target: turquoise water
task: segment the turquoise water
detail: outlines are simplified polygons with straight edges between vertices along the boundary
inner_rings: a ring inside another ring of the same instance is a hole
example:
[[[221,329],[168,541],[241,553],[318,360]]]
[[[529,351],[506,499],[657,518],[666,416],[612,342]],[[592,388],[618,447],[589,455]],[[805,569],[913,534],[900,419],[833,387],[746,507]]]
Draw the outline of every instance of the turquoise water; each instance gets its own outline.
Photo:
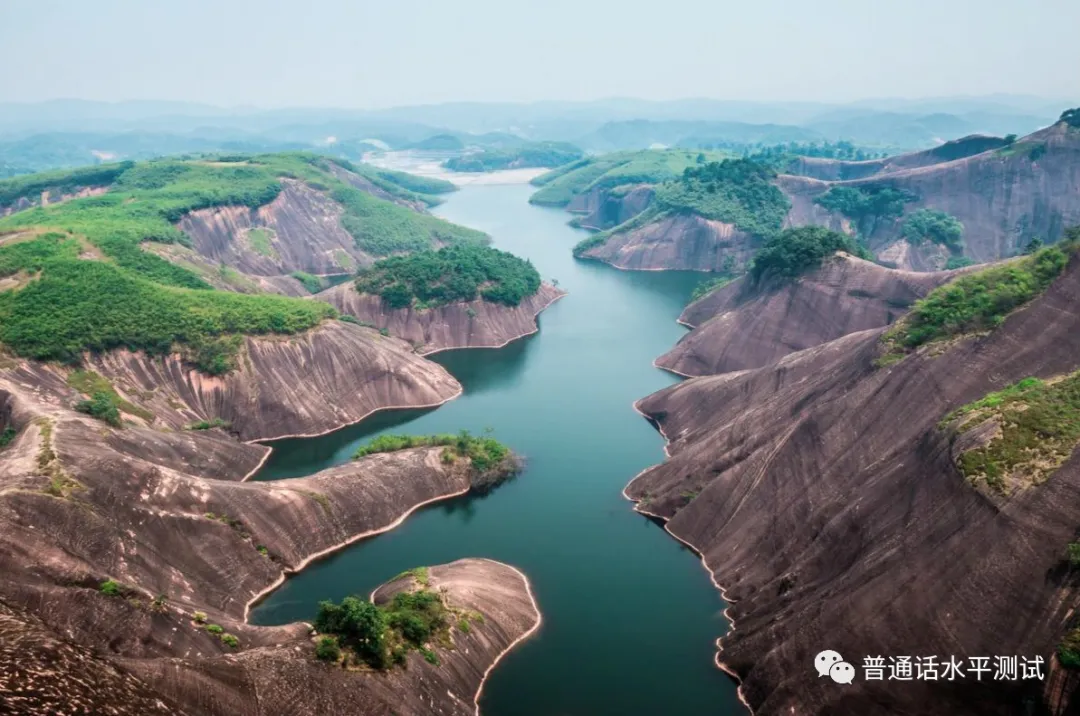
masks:
[[[434,357],[462,382],[465,395],[435,410],[387,412],[323,438],[280,440],[258,480],[300,476],[347,461],[357,444],[384,430],[420,434],[494,428],[496,436],[527,458],[524,474],[484,497],[464,497],[417,511],[398,529],[347,548],[295,575],[252,612],[253,623],[276,624],[313,618],[319,600],[369,593],[377,585],[408,568],[472,556],[493,558],[517,566],[529,576],[544,618],[540,630],[501,661],[485,687],[481,704],[484,716],[559,716],[609,714],[743,714],[732,682],[713,665],[714,640],[727,630],[723,602],[697,557],[650,520],[633,512],[620,491],[640,470],[663,459],[662,437],[632,409],[633,401],[677,380],[652,366],[653,359],[668,349],[685,331],[674,322],[701,276],[677,272],[622,272],[601,264],[575,261],[569,250],[585,233],[568,227],[565,212],[529,206],[527,185],[465,187],[436,211],[441,217],[490,233],[497,247],[531,259],[545,279],[556,279],[570,294],[541,314],[541,332],[498,350],[449,351]]]

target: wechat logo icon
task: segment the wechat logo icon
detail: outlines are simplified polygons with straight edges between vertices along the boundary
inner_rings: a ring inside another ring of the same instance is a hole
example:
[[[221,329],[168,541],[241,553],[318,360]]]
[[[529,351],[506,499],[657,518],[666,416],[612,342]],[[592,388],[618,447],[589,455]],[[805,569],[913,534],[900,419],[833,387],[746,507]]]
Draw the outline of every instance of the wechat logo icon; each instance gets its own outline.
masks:
[[[850,663],[846,662],[838,652],[830,650],[826,650],[817,654],[814,660],[814,665],[819,677],[828,676],[835,682],[841,684],[849,684],[853,682],[855,675],[855,669]]]

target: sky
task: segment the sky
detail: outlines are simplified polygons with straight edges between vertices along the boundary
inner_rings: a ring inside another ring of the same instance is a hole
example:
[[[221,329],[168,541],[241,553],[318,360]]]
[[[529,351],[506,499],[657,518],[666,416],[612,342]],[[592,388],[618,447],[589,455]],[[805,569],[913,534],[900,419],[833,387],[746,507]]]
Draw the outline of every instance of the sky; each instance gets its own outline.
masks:
[[[875,97],[928,97],[1014,93],[1059,98],[1080,98],[1080,72],[1076,72],[1076,28],[1080,26],[1080,0],[554,0],[182,0],[0,0],[0,102],[74,98],[97,100],[183,100],[224,106],[373,108],[454,101],[590,100],[611,96],[661,100],[694,97],[745,100],[802,100],[839,102]]]

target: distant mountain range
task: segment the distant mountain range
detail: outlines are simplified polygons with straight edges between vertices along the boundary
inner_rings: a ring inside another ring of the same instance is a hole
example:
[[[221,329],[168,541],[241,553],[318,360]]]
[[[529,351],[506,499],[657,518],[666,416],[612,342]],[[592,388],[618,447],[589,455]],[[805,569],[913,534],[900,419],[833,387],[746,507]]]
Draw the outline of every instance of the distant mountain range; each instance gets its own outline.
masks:
[[[757,146],[793,142],[806,143],[844,140],[881,152],[895,153],[926,148],[973,133],[1024,135],[1053,122],[1064,108],[1080,102],[1010,95],[982,97],[867,100],[843,105],[805,102],[758,102],[694,99],[662,102],[621,98],[585,102],[487,103],[455,103],[370,110],[305,108],[263,109],[251,107],[222,108],[203,104],[166,101],[103,102],[65,99],[34,103],[0,103],[0,171],[7,174],[92,163],[108,157],[139,159],[165,154],[216,151],[276,151],[335,146],[334,152],[350,158],[370,147],[366,140],[375,140],[395,149],[412,147],[436,135],[455,135],[463,145],[486,146],[490,137],[517,136],[524,140],[570,142],[592,153],[662,145],[688,148]]]

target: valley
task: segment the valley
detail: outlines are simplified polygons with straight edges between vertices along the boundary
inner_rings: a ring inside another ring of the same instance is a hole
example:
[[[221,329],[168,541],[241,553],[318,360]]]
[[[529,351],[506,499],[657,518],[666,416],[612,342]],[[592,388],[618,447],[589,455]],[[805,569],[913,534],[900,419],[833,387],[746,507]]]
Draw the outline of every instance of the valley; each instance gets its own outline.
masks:
[[[1071,111],[1027,137],[968,136],[915,152],[870,157],[844,145],[796,155],[793,144],[750,150],[654,148],[577,156],[566,145],[516,143],[495,132],[470,145],[450,131],[404,142],[405,151],[373,150],[364,164],[314,151],[165,158],[24,176],[0,182],[0,629],[0,694],[17,693],[18,713],[43,713],[69,702],[123,714],[288,714],[817,713],[1013,714],[1027,703],[1055,716],[1073,709],[1076,664],[1077,405],[1080,125]],[[1044,658],[1048,678],[1038,681],[836,685],[807,667],[824,644],[843,653],[1013,653]]]

